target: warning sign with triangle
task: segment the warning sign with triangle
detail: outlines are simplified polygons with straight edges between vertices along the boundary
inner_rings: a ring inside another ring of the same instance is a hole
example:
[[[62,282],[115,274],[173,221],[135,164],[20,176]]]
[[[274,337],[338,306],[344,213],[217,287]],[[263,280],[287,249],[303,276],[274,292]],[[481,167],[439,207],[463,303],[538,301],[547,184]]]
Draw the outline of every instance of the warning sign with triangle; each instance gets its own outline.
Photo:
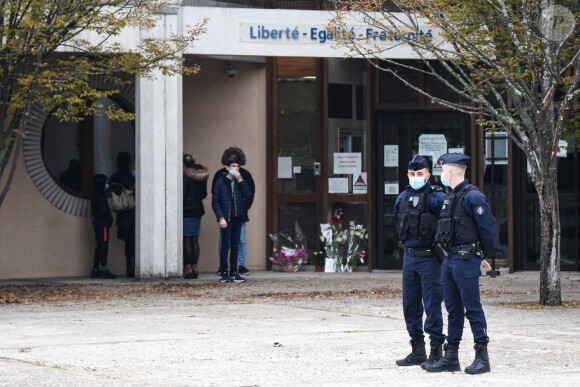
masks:
[[[361,172],[353,175],[354,179],[353,180],[353,193],[361,194],[363,193],[367,193],[367,173],[365,172]]]

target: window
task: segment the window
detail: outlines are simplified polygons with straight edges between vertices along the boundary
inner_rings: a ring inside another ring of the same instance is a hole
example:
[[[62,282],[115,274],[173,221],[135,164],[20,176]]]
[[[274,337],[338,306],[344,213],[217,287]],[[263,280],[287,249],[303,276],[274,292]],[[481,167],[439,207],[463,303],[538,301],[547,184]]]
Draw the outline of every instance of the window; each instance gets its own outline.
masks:
[[[28,172],[34,184],[44,197],[60,210],[76,216],[91,217],[90,198],[92,190],[92,176],[96,173],[111,175],[115,168],[115,159],[118,152],[125,151],[134,156],[135,133],[133,124],[110,121],[106,116],[93,117],[79,123],[61,122],[49,112],[43,110],[38,106],[33,106],[34,115],[24,129],[27,134],[23,141],[24,145],[24,161]],[[132,111],[135,91],[133,84],[126,84],[114,99],[103,100],[104,104],[116,104],[128,111]],[[103,80],[96,77],[92,82],[99,85],[104,85]]]

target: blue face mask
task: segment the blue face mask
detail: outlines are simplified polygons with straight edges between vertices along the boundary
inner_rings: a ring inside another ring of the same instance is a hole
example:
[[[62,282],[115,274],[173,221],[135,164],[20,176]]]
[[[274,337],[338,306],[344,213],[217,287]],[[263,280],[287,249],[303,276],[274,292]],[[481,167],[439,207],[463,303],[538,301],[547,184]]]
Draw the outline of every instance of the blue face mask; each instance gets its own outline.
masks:
[[[230,168],[229,173],[231,176],[235,176],[235,170],[231,169]]]
[[[417,177],[409,177],[409,181],[410,185],[414,190],[418,190],[420,189],[426,184],[425,179],[426,178],[419,176],[415,176]]]
[[[441,177],[441,181],[444,186],[449,187],[450,185],[450,184],[449,180],[445,177],[445,173],[442,172]]]
[[[109,184],[105,184],[105,191],[108,191],[110,187],[110,185]]]

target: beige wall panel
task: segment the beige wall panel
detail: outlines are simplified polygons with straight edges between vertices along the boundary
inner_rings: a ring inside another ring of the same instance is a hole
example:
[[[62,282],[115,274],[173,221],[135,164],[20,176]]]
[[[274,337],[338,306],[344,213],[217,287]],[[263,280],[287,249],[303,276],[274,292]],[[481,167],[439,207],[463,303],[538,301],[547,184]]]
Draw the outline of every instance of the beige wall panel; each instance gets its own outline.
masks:
[[[266,68],[264,64],[241,62],[230,62],[237,70],[236,76],[230,79],[225,71],[225,62],[215,60],[199,59],[195,61],[201,66],[201,71],[198,75],[184,78],[184,103],[183,152],[195,154],[198,163],[207,166],[210,172],[208,184],[208,196],[204,201],[206,213],[202,219],[200,235],[200,254],[199,267],[200,271],[217,271],[219,264],[218,244],[219,240],[219,227],[211,206],[211,180],[216,171],[222,167],[220,161],[223,151],[230,146],[239,146],[247,156],[246,168],[252,173],[256,187],[255,200],[249,214],[250,221],[247,225],[247,255],[246,264],[248,268],[255,270],[265,269],[266,265],[265,247],[266,239],[266,130]]]
[[[92,267],[95,242],[91,219],[70,215],[58,209],[42,196],[33,183],[25,167],[21,156],[12,185],[0,210],[0,279],[11,279],[88,276]],[[109,251],[109,268],[113,273],[120,274],[125,272],[123,246],[116,237],[116,229],[114,225],[111,231],[112,236]],[[6,175],[1,183],[3,188]]]

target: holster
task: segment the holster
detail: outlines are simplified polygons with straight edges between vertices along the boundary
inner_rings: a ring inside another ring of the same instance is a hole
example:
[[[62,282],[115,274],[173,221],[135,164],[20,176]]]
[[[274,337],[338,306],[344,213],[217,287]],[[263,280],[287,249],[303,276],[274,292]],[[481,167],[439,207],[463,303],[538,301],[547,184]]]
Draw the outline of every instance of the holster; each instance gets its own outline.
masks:
[[[445,258],[447,258],[449,255],[445,248],[439,243],[436,243],[434,246],[434,250],[438,259],[440,262],[441,263],[443,262]]]

